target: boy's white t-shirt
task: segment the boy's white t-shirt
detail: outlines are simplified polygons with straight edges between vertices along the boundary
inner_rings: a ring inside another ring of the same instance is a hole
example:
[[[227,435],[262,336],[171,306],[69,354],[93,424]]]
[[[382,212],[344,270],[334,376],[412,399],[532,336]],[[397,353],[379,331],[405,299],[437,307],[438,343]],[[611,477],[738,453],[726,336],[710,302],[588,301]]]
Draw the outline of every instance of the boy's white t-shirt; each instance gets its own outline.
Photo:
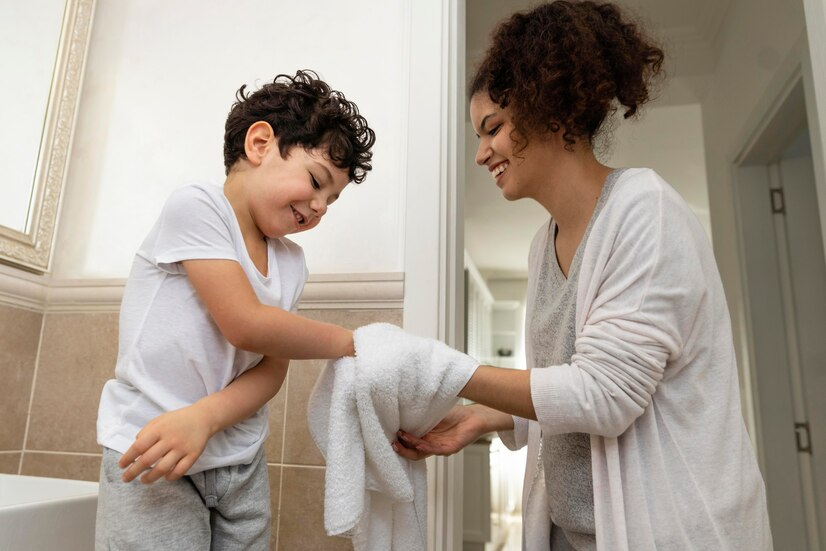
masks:
[[[210,394],[225,388],[234,378],[259,362],[263,355],[236,348],[222,335],[185,273],[181,261],[195,259],[227,259],[239,262],[261,303],[294,312],[308,274],[302,249],[287,238],[268,239],[268,275],[262,275],[250,259],[234,212],[221,187],[205,184],[196,184],[176,190],[167,201],[159,218],[136,254],[124,292],[120,313],[119,350],[114,379],[107,381],[102,392],[97,423],[98,444],[123,453],[131,446],[139,430],[160,414],[187,406]],[[213,436],[200,457],[187,474],[192,474],[212,468],[250,463],[268,435],[268,417],[265,405],[252,417]]]

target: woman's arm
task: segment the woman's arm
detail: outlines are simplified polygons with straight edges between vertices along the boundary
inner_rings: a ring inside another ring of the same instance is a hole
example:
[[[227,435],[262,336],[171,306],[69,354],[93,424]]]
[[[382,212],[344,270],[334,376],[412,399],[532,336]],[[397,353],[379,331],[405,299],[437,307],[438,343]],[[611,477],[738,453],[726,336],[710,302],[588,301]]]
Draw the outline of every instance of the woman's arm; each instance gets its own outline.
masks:
[[[536,420],[536,413],[533,405],[531,393],[530,372],[526,370],[517,370],[481,365],[476,370],[458,396],[508,414],[529,419]]]

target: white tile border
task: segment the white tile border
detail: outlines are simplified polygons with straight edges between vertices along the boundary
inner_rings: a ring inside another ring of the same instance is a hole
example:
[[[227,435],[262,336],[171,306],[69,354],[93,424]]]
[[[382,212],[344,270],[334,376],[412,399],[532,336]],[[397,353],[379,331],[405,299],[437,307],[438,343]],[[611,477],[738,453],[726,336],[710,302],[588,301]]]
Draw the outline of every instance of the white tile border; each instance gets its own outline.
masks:
[[[39,312],[43,312],[48,290],[46,276],[37,275],[0,264],[0,304]]]
[[[126,279],[107,279],[57,280],[0,265],[0,304],[45,313],[118,312]],[[306,285],[299,304],[299,309],[401,309],[404,305],[404,273],[354,273],[350,274],[323,274],[311,275]]]

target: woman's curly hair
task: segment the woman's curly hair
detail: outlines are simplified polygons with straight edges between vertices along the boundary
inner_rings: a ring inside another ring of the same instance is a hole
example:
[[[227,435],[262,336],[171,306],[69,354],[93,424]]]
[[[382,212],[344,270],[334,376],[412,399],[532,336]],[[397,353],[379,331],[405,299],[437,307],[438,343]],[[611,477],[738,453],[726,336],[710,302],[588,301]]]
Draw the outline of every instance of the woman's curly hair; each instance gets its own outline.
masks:
[[[648,101],[654,81],[662,77],[663,51],[632,22],[625,21],[618,7],[610,3],[558,0],[512,16],[498,25],[493,34],[491,44],[470,83],[469,97],[484,91],[502,108],[510,106],[516,137],[525,146],[529,137],[564,130],[563,138],[569,151],[577,138],[587,138],[589,145],[607,117],[617,109],[615,100],[625,108],[624,118],[634,117],[641,105]]]
[[[270,83],[251,93],[246,91],[246,85],[241,86],[226,121],[224,140],[224,162],[227,175],[238,159],[246,158],[244,144],[248,128],[257,121],[265,121],[271,125],[277,137],[281,156],[285,158],[292,147],[297,146],[307,149],[326,147],[331,162],[338,168],[347,169],[350,180],[360,184],[371,169],[372,147],[375,142],[375,133],[368,125],[366,119],[360,115],[356,104],[347,100],[341,92],[333,90],[312,71],[300,70],[293,76],[280,74]]]

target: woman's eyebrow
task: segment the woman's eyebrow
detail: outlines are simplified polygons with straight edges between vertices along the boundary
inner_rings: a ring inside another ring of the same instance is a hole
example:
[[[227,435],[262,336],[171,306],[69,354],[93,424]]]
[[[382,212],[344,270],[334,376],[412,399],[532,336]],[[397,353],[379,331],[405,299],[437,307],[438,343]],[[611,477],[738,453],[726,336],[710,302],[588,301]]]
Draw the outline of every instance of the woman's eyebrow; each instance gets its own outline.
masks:
[[[480,123],[480,130],[483,132],[487,131],[486,130],[486,125],[488,120],[492,115],[493,117],[493,113],[489,113],[483,117]],[[480,137],[479,134],[476,134],[477,138]]]

